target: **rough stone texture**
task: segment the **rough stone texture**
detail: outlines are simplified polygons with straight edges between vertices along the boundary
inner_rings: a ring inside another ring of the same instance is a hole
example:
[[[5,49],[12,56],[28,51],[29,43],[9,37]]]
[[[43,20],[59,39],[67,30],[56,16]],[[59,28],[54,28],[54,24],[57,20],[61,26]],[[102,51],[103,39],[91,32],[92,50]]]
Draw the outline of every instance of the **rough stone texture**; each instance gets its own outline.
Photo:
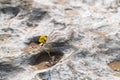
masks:
[[[0,80],[34,80],[32,79],[39,80],[43,79],[54,80],[120,80],[120,73],[113,70],[108,66],[109,63],[115,61],[120,61],[120,6],[120,0],[0,0],[0,62],[2,63],[6,62],[10,65],[15,65],[9,68],[6,64],[2,64],[4,67],[2,71],[0,68]],[[27,45],[26,43],[30,41],[29,39],[41,35],[45,35],[49,36],[47,43],[53,43],[54,48],[58,48],[60,51],[64,52],[64,57],[61,62],[51,68],[44,70],[39,70],[33,69],[33,66],[29,65],[30,57],[37,53],[26,53],[22,51]],[[6,74],[4,70],[10,71]],[[12,10],[15,9],[15,13],[14,10]],[[1,64],[0,67],[1,69]]]

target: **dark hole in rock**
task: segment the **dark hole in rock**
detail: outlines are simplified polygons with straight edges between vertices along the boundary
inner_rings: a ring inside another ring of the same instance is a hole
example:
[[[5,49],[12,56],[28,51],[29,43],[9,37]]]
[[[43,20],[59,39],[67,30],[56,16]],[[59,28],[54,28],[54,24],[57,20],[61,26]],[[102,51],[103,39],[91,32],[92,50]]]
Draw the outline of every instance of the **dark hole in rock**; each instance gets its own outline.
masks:
[[[11,14],[15,16],[17,16],[17,15],[20,11],[21,10],[17,7],[5,7],[7,8],[2,8],[0,11],[2,11],[2,13],[6,14],[10,14],[11,16]]]
[[[35,66],[38,70],[39,68],[39,70],[48,68],[54,65],[60,61],[64,54],[60,51],[58,50],[49,51],[51,52],[49,53],[44,50],[45,51],[40,52],[39,54],[35,55],[30,58],[30,65]]]

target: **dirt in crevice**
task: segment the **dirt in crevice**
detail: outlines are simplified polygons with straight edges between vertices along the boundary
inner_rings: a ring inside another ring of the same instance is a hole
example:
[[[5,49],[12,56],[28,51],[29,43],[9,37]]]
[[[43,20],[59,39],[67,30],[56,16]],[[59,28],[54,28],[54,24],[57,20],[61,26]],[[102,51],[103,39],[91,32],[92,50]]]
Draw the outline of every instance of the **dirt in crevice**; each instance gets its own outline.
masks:
[[[59,51],[52,51],[49,53],[45,51],[42,51],[42,52],[38,54],[31,57],[30,60],[30,65],[31,65],[40,70],[49,68],[49,67],[53,66],[58,63],[61,59],[63,55],[63,53]]]
[[[116,71],[120,71],[120,61],[114,61],[108,64],[108,65],[112,70]]]

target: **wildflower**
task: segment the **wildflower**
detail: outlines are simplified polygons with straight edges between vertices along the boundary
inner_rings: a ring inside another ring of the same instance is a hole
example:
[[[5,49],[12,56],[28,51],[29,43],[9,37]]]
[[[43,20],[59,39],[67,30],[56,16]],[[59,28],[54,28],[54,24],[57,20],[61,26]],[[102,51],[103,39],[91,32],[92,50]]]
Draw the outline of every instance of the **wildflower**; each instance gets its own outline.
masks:
[[[45,43],[47,40],[47,36],[40,36],[38,42],[43,43]]]

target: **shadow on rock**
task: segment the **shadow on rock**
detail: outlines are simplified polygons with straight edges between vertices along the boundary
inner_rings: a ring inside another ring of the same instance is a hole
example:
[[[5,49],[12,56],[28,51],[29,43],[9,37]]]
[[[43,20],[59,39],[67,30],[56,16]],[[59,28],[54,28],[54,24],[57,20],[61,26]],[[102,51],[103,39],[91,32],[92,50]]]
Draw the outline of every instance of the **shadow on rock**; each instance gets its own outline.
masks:
[[[14,66],[8,63],[2,62],[0,64],[0,80],[5,80],[11,75],[16,75],[16,73],[17,73],[24,70],[24,69],[17,66]]]
[[[36,20],[37,21],[38,20],[42,20],[45,16],[49,16],[48,15],[47,11],[44,10],[40,8],[33,8],[33,10],[31,11],[29,20],[32,21]]]
[[[35,36],[31,38],[30,37],[26,43],[25,41],[25,44],[30,45],[32,43],[40,44],[39,43],[38,41],[40,36]]]
[[[20,11],[21,10],[17,7],[7,7],[0,9],[0,10],[3,14],[12,15],[12,17],[18,16],[17,15]]]

